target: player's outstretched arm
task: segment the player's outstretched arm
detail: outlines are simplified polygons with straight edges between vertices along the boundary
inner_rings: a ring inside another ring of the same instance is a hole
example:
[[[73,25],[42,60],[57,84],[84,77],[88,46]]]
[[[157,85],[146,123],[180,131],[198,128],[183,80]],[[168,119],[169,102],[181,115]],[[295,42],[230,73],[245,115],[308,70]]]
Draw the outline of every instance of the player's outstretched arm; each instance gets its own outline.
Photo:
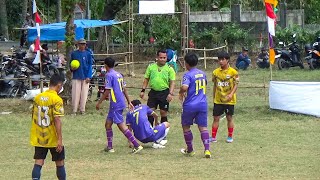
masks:
[[[175,81],[174,80],[170,80],[169,89],[169,94],[167,98],[167,101],[170,102],[173,98],[174,89],[175,85]]]
[[[153,116],[155,123],[156,126],[159,125],[158,116],[155,112],[154,110],[151,115]]]
[[[130,110],[133,110],[134,107],[131,103],[127,90],[124,86],[123,88],[123,92],[128,103],[128,105]]]
[[[62,136],[62,134],[61,121],[59,116],[57,116],[54,118],[56,131],[58,139],[58,145],[57,143],[56,151],[60,153],[63,149]]]
[[[181,102],[183,102],[185,98],[185,93],[187,92],[188,88],[188,86],[184,85],[183,84],[180,88],[179,94],[179,98]]]
[[[105,90],[102,96],[98,102],[97,102],[96,106],[96,110],[99,110],[100,108],[100,104],[107,98],[110,93],[111,90],[109,89],[105,89]]]

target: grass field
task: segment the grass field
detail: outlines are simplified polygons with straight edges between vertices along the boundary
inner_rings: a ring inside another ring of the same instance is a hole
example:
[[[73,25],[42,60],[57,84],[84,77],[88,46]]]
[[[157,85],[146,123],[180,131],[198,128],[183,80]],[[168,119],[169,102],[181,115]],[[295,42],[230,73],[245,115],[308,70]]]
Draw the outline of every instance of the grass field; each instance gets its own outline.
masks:
[[[130,154],[130,150],[127,146],[125,137],[114,126],[114,143],[115,153],[109,154],[102,151],[106,140],[104,128],[104,120],[108,105],[104,103],[104,109],[97,112],[94,108],[96,102],[88,102],[87,114],[82,116],[75,116],[66,115],[63,120],[63,136],[66,149],[66,167],[68,179],[201,179],[320,179],[320,128],[320,119],[314,117],[270,110],[268,103],[268,88],[258,88],[268,84],[270,76],[269,70],[251,69],[247,71],[240,71],[240,87],[238,91],[238,103],[235,110],[235,125],[234,142],[228,145],[225,141],[227,134],[225,119],[221,121],[218,136],[218,142],[212,144],[211,148],[213,155],[212,159],[203,159],[203,148],[197,128],[193,127],[195,149],[197,154],[193,157],[185,157],[180,154],[180,148],[185,147],[180,122],[181,105],[176,96],[170,107],[169,121],[172,125],[168,137],[169,142],[165,149],[152,149],[150,144],[144,145],[145,149],[141,153],[134,155]],[[31,117],[28,109],[31,103],[15,99],[16,100],[0,99],[0,111],[10,111],[14,113],[7,115],[0,115],[0,142],[2,149],[0,153],[0,179],[31,179],[31,172],[33,165],[33,149],[29,144],[29,133]],[[302,70],[294,68],[287,71],[273,71],[273,80],[319,81],[319,71]],[[52,156],[48,155],[48,159],[42,170],[42,179],[55,179],[55,165],[50,161]],[[137,70],[135,78],[125,77],[129,87],[141,87],[142,79],[141,70]],[[132,99],[138,97],[140,89],[128,88]],[[210,83],[209,91],[210,115],[212,110],[212,83]],[[212,119],[211,115],[208,120],[211,127]],[[207,71],[210,79],[212,73]],[[179,80],[182,73],[178,73]],[[68,113],[70,108],[66,107]]]

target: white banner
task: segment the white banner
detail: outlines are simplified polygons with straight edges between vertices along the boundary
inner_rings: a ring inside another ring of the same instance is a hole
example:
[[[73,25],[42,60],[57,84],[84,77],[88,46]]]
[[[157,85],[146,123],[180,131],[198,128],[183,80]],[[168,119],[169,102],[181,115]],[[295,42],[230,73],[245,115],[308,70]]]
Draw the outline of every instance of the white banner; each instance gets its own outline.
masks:
[[[175,1],[173,0],[139,0],[139,14],[171,14],[175,13]]]
[[[311,115],[315,116],[320,117],[320,82],[301,82],[279,81],[271,81],[269,89],[269,100],[270,108],[297,113]]]

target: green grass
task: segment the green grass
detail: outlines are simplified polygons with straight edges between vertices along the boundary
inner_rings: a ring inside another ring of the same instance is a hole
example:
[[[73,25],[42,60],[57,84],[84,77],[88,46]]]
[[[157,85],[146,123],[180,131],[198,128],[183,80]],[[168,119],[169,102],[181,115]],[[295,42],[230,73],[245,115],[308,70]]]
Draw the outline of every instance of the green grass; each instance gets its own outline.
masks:
[[[211,148],[213,155],[212,159],[203,159],[203,148],[197,128],[192,126],[194,137],[194,145],[197,154],[193,157],[185,157],[180,154],[180,148],[185,147],[180,122],[181,105],[176,97],[171,105],[169,119],[172,125],[168,137],[169,143],[165,149],[152,149],[150,144],[145,145],[145,149],[140,153],[135,155],[129,154],[130,150],[127,146],[125,137],[114,126],[114,147],[116,151],[113,155],[102,151],[106,140],[104,128],[104,121],[108,106],[104,103],[104,109],[97,112],[94,108],[95,102],[87,103],[87,115],[73,117],[67,114],[63,120],[63,135],[66,148],[66,167],[68,179],[181,179],[320,179],[320,130],[320,119],[315,117],[270,110],[268,104],[268,88],[256,88],[267,86],[270,79],[269,70],[251,69],[247,71],[240,71],[240,87],[238,91],[238,103],[235,110],[235,125],[234,142],[230,144],[225,143],[227,133],[225,120],[221,120],[218,136],[218,142],[213,144]],[[15,100],[8,100],[0,99],[0,111],[13,111],[11,115],[0,115],[0,142],[2,149],[0,153],[0,179],[30,179],[33,162],[33,149],[29,144],[29,133],[31,122],[31,116],[29,112],[30,102]],[[319,81],[319,71],[302,70],[294,68],[287,71],[273,71],[273,80]],[[55,166],[48,154],[48,158],[42,170],[42,179],[55,179]],[[142,79],[141,70],[137,70],[135,78],[125,78],[129,87],[141,87]],[[140,90],[129,88],[130,98],[137,98]],[[209,92],[210,115],[212,111],[212,83],[210,83]],[[208,120],[210,125],[213,117],[209,116]],[[207,71],[208,76],[211,80],[211,72]],[[178,76],[179,80],[182,72]]]

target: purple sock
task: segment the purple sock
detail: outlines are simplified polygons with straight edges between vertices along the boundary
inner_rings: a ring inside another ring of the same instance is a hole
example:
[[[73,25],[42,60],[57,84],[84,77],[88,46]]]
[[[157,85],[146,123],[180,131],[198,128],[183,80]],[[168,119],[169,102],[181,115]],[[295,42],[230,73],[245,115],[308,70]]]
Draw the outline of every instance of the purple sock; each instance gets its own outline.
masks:
[[[210,143],[208,130],[203,130],[205,131],[201,131],[201,137],[205,150],[210,150]]]
[[[184,136],[187,147],[187,151],[190,152],[194,151],[193,150],[193,144],[192,143],[193,139],[193,135],[191,131],[191,130],[187,132],[184,132]]]
[[[134,137],[129,129],[125,130],[123,133],[127,138],[134,146],[135,147],[139,147],[140,146],[136,140],[135,141],[135,137]]]
[[[113,133],[112,129],[107,129],[106,131],[107,141],[107,145],[108,149],[112,149],[113,147],[112,142],[113,144]]]

